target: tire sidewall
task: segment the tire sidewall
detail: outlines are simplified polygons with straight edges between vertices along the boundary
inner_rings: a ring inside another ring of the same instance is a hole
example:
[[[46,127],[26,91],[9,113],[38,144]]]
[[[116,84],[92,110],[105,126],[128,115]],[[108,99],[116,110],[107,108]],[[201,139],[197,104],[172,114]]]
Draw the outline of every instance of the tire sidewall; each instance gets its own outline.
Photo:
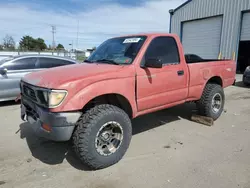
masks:
[[[211,117],[215,120],[217,120],[221,115],[223,111],[225,103],[225,97],[224,92],[221,86],[217,85],[216,85],[213,90],[212,90],[210,94],[209,101],[210,101],[208,105],[209,105],[209,111],[210,117]],[[216,94],[220,94],[222,98],[222,101],[220,110],[216,113],[213,111],[212,106],[212,102],[213,98]]]
[[[123,157],[130,143],[132,132],[130,120],[127,116],[125,119],[124,114],[117,112],[109,112],[102,115],[98,116],[98,118],[94,120],[93,124],[89,133],[87,145],[86,147],[88,148],[87,150],[90,156],[91,156],[96,159],[95,160],[101,164],[105,164],[105,166],[109,166],[109,165],[113,164],[113,162],[118,160]],[[97,152],[95,145],[95,140],[98,132],[105,123],[109,122],[110,121],[114,121],[118,123],[119,123],[123,130],[123,137],[122,142],[120,146],[115,153],[113,153],[107,156],[102,155]],[[87,144],[85,143],[84,143],[82,144]]]

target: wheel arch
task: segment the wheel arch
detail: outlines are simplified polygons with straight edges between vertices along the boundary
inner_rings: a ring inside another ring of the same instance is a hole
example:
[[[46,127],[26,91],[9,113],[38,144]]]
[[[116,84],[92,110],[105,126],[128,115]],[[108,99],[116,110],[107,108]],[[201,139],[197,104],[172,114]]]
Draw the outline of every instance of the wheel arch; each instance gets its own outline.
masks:
[[[195,95],[195,101],[200,99],[207,85],[208,84],[210,83],[219,85],[220,86],[223,88],[223,81],[221,77],[222,76],[213,76],[208,79],[206,79],[200,87],[198,91]]]
[[[108,94],[103,94],[95,97],[90,100],[83,106],[82,111],[84,112],[93,107],[96,105],[104,104],[108,104],[116,106],[120,108],[126,112],[131,119],[133,118],[133,109],[128,99],[124,96],[120,94],[116,93],[106,93]]]
[[[223,86],[223,81],[221,77],[219,76],[214,76],[210,78],[206,83],[207,86],[208,83],[212,83],[220,85],[222,88]]]

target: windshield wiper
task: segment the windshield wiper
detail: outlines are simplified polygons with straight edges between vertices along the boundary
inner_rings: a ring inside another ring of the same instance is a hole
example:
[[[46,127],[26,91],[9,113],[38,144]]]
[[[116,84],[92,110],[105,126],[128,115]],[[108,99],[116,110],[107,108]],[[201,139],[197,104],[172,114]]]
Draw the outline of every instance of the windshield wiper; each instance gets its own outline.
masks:
[[[119,65],[120,65],[120,64],[112,60],[106,59],[99,59],[101,60],[96,60],[96,62],[106,62],[110,64]]]
[[[87,60],[82,61],[84,62],[91,63],[93,63],[93,62],[86,59]]]

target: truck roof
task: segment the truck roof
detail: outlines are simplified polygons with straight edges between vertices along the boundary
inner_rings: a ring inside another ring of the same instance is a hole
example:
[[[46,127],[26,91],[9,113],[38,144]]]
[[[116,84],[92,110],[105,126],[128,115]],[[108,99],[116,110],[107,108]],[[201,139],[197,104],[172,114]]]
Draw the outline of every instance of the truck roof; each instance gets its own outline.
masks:
[[[176,34],[160,32],[156,33],[158,32],[154,33],[142,33],[132,34],[124,35],[116,37],[113,38],[126,37],[140,36],[144,36],[150,37],[154,36],[152,37],[161,36],[178,36]]]

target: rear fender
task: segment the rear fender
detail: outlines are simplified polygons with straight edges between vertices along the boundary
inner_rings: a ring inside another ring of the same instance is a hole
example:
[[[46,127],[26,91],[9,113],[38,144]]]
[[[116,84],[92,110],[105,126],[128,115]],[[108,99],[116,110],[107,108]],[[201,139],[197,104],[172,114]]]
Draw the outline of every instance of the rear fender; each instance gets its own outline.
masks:
[[[207,84],[207,83],[212,82],[217,83],[223,87],[224,83],[223,84],[223,79],[221,79],[223,77],[219,74],[213,75],[208,75],[210,74],[203,73],[203,78],[200,84],[198,84],[195,86],[189,88],[189,99],[187,100],[199,100],[201,97],[203,93],[204,89]],[[220,78],[221,81],[221,84],[220,82],[216,82],[215,79],[216,78]]]
[[[201,96],[208,82],[209,83],[215,83],[222,86],[222,88],[224,84],[223,82],[222,75],[218,74],[212,76],[211,75],[205,76],[207,75],[203,75],[204,80],[204,84],[203,84],[201,92],[199,94],[199,98],[201,98]]]

